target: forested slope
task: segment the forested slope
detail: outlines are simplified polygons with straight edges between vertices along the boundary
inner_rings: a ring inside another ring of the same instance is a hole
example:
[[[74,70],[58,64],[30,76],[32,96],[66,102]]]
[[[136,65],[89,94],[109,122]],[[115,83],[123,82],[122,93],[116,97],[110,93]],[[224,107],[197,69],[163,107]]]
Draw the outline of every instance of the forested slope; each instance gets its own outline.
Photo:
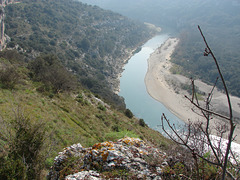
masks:
[[[204,56],[204,52],[205,48],[204,43],[199,32],[197,32],[197,26],[194,31],[193,27],[191,32],[187,30],[179,36],[181,40],[178,46],[172,56],[172,61],[176,64],[182,66],[177,73],[180,73],[196,79],[198,78],[208,83],[213,84],[216,80],[218,73],[215,65],[211,57]],[[232,32],[237,30],[235,29],[226,29],[216,26],[216,28],[210,29],[206,28],[202,28],[208,41],[210,46],[218,61],[221,68],[228,87],[231,94],[240,97],[240,68],[240,54],[239,50],[240,46],[240,34],[234,33]],[[220,88],[223,88],[220,82],[216,85]],[[236,27],[240,28],[240,25]]]
[[[109,11],[104,11],[97,7],[89,6],[72,0],[40,1],[31,1],[25,0],[15,4],[8,4],[1,13],[5,12],[5,33],[8,37],[7,47],[0,52],[0,179],[45,179],[49,169],[53,164],[54,157],[65,147],[79,142],[84,146],[90,146],[101,141],[113,141],[126,136],[142,138],[151,143],[156,143],[158,147],[166,148],[170,142],[158,132],[149,128],[145,123],[143,119],[139,120],[134,117],[130,110],[124,108],[124,101],[112,92],[116,87],[116,79],[121,71],[124,62],[133,51],[146,40],[154,35],[156,31],[147,27],[143,24],[134,22],[122,16]],[[63,174],[71,173],[71,167],[67,165]],[[116,105],[121,111],[114,109]]]
[[[143,0],[140,2],[137,0],[133,0],[130,2],[126,0],[104,0],[100,1],[94,0],[80,0],[92,4],[96,4],[103,8],[110,9],[137,20],[152,23],[161,27],[167,32],[173,32],[173,36],[179,36],[181,40],[178,47],[173,55],[173,62],[182,67],[181,73],[187,74],[196,78],[200,78],[209,83],[214,83],[216,78],[216,70],[212,62],[202,56],[205,48],[199,32],[196,25],[200,25],[213,51],[218,59],[231,94],[238,96],[240,96],[240,83],[238,79],[240,79],[239,67],[240,67],[240,15],[240,3],[236,0],[208,0],[204,1],[198,0],[181,0],[177,1],[159,0]]]
[[[6,33],[11,39],[7,47],[16,49],[26,57],[24,58],[28,61],[42,54],[55,54],[67,68],[77,75],[83,86],[88,87],[91,91],[100,95],[109,101],[113,102],[119,106],[124,106],[122,100],[112,92],[118,87],[118,75],[122,70],[124,62],[136,47],[140,45],[154,34],[155,30],[147,28],[144,24],[134,22],[118,14],[108,11],[103,10],[95,6],[90,6],[79,2],[59,0],[55,1],[31,1],[25,0],[20,3],[9,5],[5,8],[6,14]]]
[[[169,142],[158,132],[149,128],[143,121],[126,115],[126,113],[118,111],[97,97],[89,91],[83,88],[75,81],[75,77],[61,65],[55,56],[42,56],[28,63],[24,62],[24,56],[19,54],[15,51],[5,51],[0,53],[0,179],[31,179],[45,179],[48,170],[53,164],[54,157],[65,147],[76,143],[80,143],[84,146],[90,146],[101,141],[114,141],[125,136],[138,137],[157,144],[163,148],[167,147]],[[72,169],[66,165],[65,173],[71,173],[68,168]]]

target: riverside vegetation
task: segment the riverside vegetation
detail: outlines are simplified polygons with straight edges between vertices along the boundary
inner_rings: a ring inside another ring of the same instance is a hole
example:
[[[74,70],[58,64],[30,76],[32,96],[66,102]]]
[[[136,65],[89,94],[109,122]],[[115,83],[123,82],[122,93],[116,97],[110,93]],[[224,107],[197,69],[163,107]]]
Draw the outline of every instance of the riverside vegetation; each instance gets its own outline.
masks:
[[[132,150],[126,154],[139,155],[139,158],[134,157],[134,161],[128,164],[139,168],[148,167],[149,171],[141,177],[144,179],[149,172],[159,173],[154,177],[160,176],[164,179],[177,179],[196,176],[192,159],[184,149],[176,146],[169,140],[163,137],[160,133],[149,128],[142,119],[135,118],[129,109],[125,109],[123,100],[113,93],[116,86],[115,80],[120,71],[125,59],[146,40],[154,35],[156,31],[112,12],[102,10],[95,6],[90,6],[74,1],[59,0],[55,1],[34,1],[25,0],[15,4],[5,6],[6,18],[6,33],[11,40],[7,43],[7,48],[0,53],[0,170],[0,179],[45,179],[52,166],[56,164],[58,158],[54,159],[62,149],[66,147],[62,154],[67,153],[66,158],[61,165],[62,171],[58,173],[61,180],[68,175],[84,170],[94,170],[93,174],[101,173],[107,178],[138,178],[131,170],[118,168],[109,170],[102,168],[108,163],[99,159],[100,155],[76,153],[80,156],[71,156],[75,149],[88,150],[93,153],[97,151],[101,152],[115,144],[109,141],[116,141],[127,136],[133,137],[132,142],[141,142],[133,144],[127,138],[120,141],[128,142],[122,149]],[[211,165],[202,162],[199,167],[202,177],[209,179],[217,176],[219,172]],[[140,152],[144,147],[154,152],[157,147],[160,157],[153,154],[142,156]],[[85,154],[99,160],[95,162],[88,158],[91,168],[87,168],[88,164],[83,162]],[[135,151],[140,146],[139,153]],[[86,149],[81,146],[90,147]]]
[[[113,10],[134,19],[144,22],[149,22],[153,24],[161,26],[165,30],[179,34],[180,41],[172,56],[172,61],[183,69],[177,73],[201,79],[209,84],[214,84],[217,71],[213,63],[202,56],[201,49],[205,47],[196,28],[197,24],[201,25],[205,29],[205,33],[208,38],[210,45],[214,46],[214,51],[222,68],[229,90],[232,95],[240,97],[239,70],[240,65],[239,63],[240,53],[239,51],[240,45],[239,41],[240,37],[239,28],[240,30],[240,5],[238,1],[234,0],[209,0],[205,1],[197,0],[193,2],[192,0],[166,1],[168,0],[142,0],[140,4],[138,0],[131,0],[131,2],[124,0],[120,1],[116,0],[108,1],[110,0],[80,0],[87,3],[95,4],[105,8]],[[218,82],[217,87],[223,89],[222,84]]]
[[[82,146],[90,146],[101,141],[114,141],[125,136],[138,137],[154,144],[158,147],[167,148],[170,141],[166,139],[158,132],[151,129],[141,120],[136,119],[129,110],[125,110],[123,100],[113,93],[114,82],[111,86],[111,78],[115,78],[120,71],[125,59],[140,45],[146,40],[157,32],[147,27],[143,24],[136,23],[122,16],[74,1],[38,1],[34,2],[26,0],[16,4],[10,4],[5,7],[6,17],[5,22],[6,28],[5,33],[12,40],[7,43],[7,48],[0,53],[0,121],[1,125],[0,136],[0,179],[44,179],[49,169],[53,164],[53,159],[63,148],[72,144],[81,142]],[[113,107],[118,107],[121,111],[117,110]],[[102,98],[108,102],[104,102]]]
[[[150,28],[141,23],[137,23],[113,12],[100,9],[96,6],[91,6],[75,1],[66,1],[62,0],[54,1],[34,1],[24,0],[20,3],[14,4],[10,4],[5,8],[6,16],[5,23],[6,29],[6,33],[11,39],[7,46],[9,48],[16,49],[24,55],[25,61],[29,61],[42,54],[52,54],[56,55],[63,65],[73,72],[84,87],[99,95],[116,106],[120,107],[124,107],[123,100],[112,91],[116,91],[119,83],[118,76],[122,71],[123,65],[135,49],[151,37],[158,32],[154,28]]]
[[[155,144],[155,142],[164,149],[170,142],[163,137],[160,133],[149,128],[141,121],[133,117],[129,118],[129,110],[126,110],[126,115],[116,110],[105,103],[88,90],[84,89],[75,82],[72,74],[59,65],[60,62],[53,56],[47,56],[39,57],[29,65],[22,61],[21,56],[15,51],[5,51],[0,53],[1,59],[1,67],[0,80],[1,84],[0,99],[1,118],[0,143],[0,156],[1,160],[0,167],[0,175],[1,179],[41,179],[45,176],[48,169],[53,163],[54,158],[63,148],[72,144],[81,142],[82,146],[90,146],[101,141],[114,141],[125,136],[138,137],[146,140]],[[58,79],[52,78],[53,74],[59,74]],[[39,72],[33,68],[37,63]],[[39,61],[43,64],[38,63]]]

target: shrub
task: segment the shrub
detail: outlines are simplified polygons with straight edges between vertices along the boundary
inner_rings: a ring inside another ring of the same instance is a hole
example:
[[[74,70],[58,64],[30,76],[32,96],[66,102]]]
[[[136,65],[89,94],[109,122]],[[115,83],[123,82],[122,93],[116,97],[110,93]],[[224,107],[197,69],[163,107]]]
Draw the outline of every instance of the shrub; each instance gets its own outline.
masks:
[[[103,121],[105,121],[105,116],[101,114],[96,114],[95,116],[99,119]]]
[[[62,91],[68,91],[73,90],[76,88],[77,82],[76,77],[75,77],[68,71],[66,69],[60,62],[55,55],[48,55],[46,56],[41,56],[29,64],[29,69],[33,72],[29,75],[36,81],[40,81],[44,83],[47,88],[43,88],[46,89],[50,89],[52,88],[55,93]]]
[[[3,142],[0,145],[0,152],[5,152],[2,154],[0,154],[0,179],[39,179],[39,178],[44,167],[45,157],[43,151],[46,135],[45,137],[46,130],[43,123],[32,123],[30,119],[26,117],[19,111],[15,113],[15,118],[7,123],[6,121],[0,121],[1,125],[0,142]]]
[[[9,89],[13,89],[18,81],[19,81],[19,74],[16,70],[16,67],[9,65],[5,65],[5,67],[0,68],[0,81],[2,85],[3,88]]]
[[[120,127],[118,125],[114,125],[113,127],[112,125],[112,130],[116,132],[119,132],[120,131]]]
[[[133,118],[133,112],[132,114],[131,110],[127,109],[125,111],[125,115],[129,118]]]
[[[139,120],[139,125],[143,127],[147,126],[144,120],[142,119]]]
[[[106,111],[106,107],[104,105],[100,104],[98,105],[98,109],[100,109],[102,111]]]

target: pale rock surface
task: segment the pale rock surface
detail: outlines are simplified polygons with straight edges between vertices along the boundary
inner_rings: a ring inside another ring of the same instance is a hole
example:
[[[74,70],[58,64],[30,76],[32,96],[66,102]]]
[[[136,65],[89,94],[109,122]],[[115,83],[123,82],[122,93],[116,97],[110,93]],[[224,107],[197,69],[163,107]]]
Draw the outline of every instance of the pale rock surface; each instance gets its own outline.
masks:
[[[101,168],[101,172],[109,172],[113,170],[124,170],[132,174],[136,177],[140,179],[162,179],[160,178],[162,166],[160,162],[166,161],[166,154],[162,152],[158,149],[148,145],[143,141],[137,138],[131,138],[127,137],[114,142],[108,142],[98,143],[89,148],[84,148],[79,144],[75,144],[69,147],[65,148],[63,152],[60,152],[58,156],[55,159],[54,165],[51,169],[51,171],[49,174],[48,179],[54,180],[59,179],[60,171],[64,168],[64,164],[68,159],[72,157],[76,157],[82,160],[82,164],[75,174],[69,175],[64,178],[67,180],[94,179],[105,179],[97,169],[97,168]],[[160,161],[157,163],[152,162],[157,159]]]

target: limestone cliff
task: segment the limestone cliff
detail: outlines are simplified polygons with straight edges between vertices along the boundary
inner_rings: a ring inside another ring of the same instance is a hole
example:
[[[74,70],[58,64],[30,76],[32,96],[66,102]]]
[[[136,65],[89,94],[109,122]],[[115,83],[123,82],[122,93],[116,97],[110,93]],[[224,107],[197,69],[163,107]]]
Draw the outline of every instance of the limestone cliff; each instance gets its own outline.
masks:
[[[7,38],[5,34],[5,24],[4,19],[5,21],[5,9],[4,11],[5,6],[12,3],[16,3],[18,1],[14,0],[0,0],[0,51],[6,47],[6,42]]]

